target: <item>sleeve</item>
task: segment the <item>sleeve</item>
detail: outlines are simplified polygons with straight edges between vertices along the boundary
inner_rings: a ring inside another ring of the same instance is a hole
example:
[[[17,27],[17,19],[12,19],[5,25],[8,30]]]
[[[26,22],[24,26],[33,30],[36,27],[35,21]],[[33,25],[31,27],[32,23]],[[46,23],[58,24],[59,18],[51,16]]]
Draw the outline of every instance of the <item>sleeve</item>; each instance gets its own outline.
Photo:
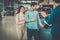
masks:
[[[16,24],[21,25],[19,24],[24,24],[25,23],[25,19],[20,16],[22,15],[17,14],[16,17]]]
[[[26,12],[25,14],[26,22],[34,22],[34,19],[30,19],[29,16],[29,12]]]
[[[16,20],[16,24],[18,24],[18,13],[15,18]]]
[[[43,25],[39,16],[39,14],[37,14],[37,21],[40,26],[44,26]]]
[[[54,14],[55,16],[56,11],[57,10],[53,9],[50,14],[49,17],[47,16],[46,15],[45,19],[48,24],[52,24],[53,22]]]

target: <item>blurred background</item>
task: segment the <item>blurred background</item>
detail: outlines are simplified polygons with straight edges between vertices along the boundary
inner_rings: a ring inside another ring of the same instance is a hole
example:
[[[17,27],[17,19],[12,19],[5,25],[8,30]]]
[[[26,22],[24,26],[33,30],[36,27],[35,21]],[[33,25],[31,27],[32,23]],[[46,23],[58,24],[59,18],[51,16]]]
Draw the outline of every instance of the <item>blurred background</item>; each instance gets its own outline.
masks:
[[[51,10],[54,8],[53,1],[52,0],[0,0],[0,40],[19,40],[17,31],[16,31],[16,25],[15,25],[15,15],[17,13],[17,10],[19,6],[23,5],[26,8],[26,11],[29,9],[30,9],[30,4],[31,2],[37,2],[38,4],[37,10],[39,12],[39,11],[45,11],[47,13],[47,15],[49,14]],[[48,28],[44,28],[40,30],[40,34],[42,34],[40,35],[41,37],[40,37],[41,40],[51,40],[52,36],[51,36],[51,27]],[[26,33],[25,34],[24,40],[27,40]],[[42,16],[40,16],[41,18],[42,23],[44,24],[42,19],[44,19]],[[34,38],[32,38],[34,40]],[[40,15],[40,14],[39,15]]]

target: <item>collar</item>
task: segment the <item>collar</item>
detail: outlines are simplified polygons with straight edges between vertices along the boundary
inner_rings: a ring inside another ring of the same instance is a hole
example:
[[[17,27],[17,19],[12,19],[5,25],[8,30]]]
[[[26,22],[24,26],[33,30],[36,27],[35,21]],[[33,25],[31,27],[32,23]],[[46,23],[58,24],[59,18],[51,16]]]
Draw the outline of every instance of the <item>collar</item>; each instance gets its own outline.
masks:
[[[60,3],[58,4],[56,4],[54,8],[58,6],[59,5],[60,5]]]

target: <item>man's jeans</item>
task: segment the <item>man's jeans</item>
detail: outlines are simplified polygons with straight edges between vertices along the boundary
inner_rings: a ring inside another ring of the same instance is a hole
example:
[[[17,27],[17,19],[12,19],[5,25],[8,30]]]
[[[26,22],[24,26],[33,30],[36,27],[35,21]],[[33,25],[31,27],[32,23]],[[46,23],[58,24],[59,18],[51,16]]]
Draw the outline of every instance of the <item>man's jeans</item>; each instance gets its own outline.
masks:
[[[39,30],[35,29],[28,29],[27,27],[27,38],[28,40],[32,40],[32,35],[34,38],[34,40],[40,40],[40,34]]]

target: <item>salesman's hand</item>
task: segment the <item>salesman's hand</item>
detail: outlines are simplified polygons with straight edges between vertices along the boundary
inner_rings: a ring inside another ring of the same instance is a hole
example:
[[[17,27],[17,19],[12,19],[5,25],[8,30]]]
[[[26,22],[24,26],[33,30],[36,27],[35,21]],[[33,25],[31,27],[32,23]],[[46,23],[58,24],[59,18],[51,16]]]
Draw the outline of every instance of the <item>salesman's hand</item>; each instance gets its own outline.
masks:
[[[46,12],[42,11],[43,12],[40,12],[43,17],[47,16]]]

